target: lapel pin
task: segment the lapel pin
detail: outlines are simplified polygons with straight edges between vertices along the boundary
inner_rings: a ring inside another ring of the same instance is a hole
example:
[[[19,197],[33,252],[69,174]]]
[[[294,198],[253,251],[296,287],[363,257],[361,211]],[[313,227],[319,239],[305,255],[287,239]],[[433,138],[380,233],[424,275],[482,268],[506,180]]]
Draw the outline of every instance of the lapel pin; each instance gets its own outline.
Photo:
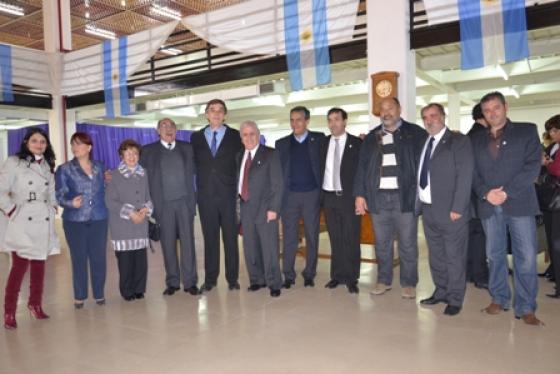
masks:
[[[352,144],[351,144],[347,147],[352,148]]]
[[[502,143],[504,146],[508,143],[504,140]]]
[[[260,165],[261,163],[260,159],[259,161],[258,159],[257,164]]]

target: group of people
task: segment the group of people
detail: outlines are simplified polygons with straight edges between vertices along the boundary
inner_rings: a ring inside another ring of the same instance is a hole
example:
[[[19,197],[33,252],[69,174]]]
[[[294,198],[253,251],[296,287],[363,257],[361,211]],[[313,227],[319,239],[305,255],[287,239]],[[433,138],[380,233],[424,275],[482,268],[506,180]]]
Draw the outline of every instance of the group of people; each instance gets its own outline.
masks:
[[[227,106],[221,99],[209,100],[205,110],[208,126],[192,134],[190,143],[176,140],[177,126],[168,117],[158,122],[159,141],[142,147],[133,140],[125,140],[117,149],[122,160],[116,169],[106,172],[102,163],[91,159],[93,142],[87,133],[74,133],[70,142],[74,158],[54,169],[55,157],[46,133],[36,127],[29,130],[17,155],[8,158],[0,170],[0,205],[6,230],[0,246],[11,253],[12,263],[6,286],[4,324],[7,329],[17,328],[15,314],[19,290],[27,268],[31,266],[29,309],[38,320],[48,318],[41,305],[46,256],[61,252],[54,228],[54,218],[58,207],[63,207],[62,222],[71,255],[75,309],[82,309],[88,296],[88,273],[96,305],[105,305],[106,251],[108,230],[118,263],[120,295],[127,301],[144,298],[147,277],[148,219],[155,219],[159,223],[166,278],[163,294],[169,296],[182,289],[192,296],[211,291],[217,284],[220,267],[220,241],[224,246],[225,276],[230,291],[240,290],[238,234],[242,236],[250,293],[267,287],[272,298],[296,284],[295,258],[300,244],[300,223],[303,219],[305,243],[305,266],[302,272],[304,287],[314,287],[317,265],[320,212],[323,207],[331,248],[330,278],[325,288],[345,285],[349,293],[359,293],[360,257],[360,215],[371,214],[376,241],[377,280],[370,294],[381,295],[392,289],[394,239],[398,238],[402,298],[415,299],[418,279],[417,217],[422,214],[435,292],[419,302],[424,305],[446,304],[445,315],[457,315],[461,310],[466,290],[468,246],[474,218],[484,227],[487,260],[478,247],[471,263],[479,263],[468,273],[471,278],[485,268],[488,279],[474,281],[490,290],[491,302],[483,311],[493,315],[510,308],[512,298],[508,281],[507,235],[509,231],[514,262],[514,315],[532,326],[542,323],[535,317],[537,288],[535,215],[539,214],[534,182],[544,161],[535,124],[513,123],[507,117],[507,105],[501,93],[493,91],[482,98],[479,106],[487,126],[471,132],[468,137],[446,128],[444,107],[431,102],[421,112],[425,129],[402,119],[398,98],[385,98],[381,103],[381,123],[362,139],[346,132],[347,114],[342,108],[331,108],[326,116],[330,135],[309,131],[310,111],[301,105],[290,109],[291,134],[276,141],[275,149],[263,145],[257,123],[245,120],[238,131],[226,125]],[[197,204],[204,241],[204,281],[199,289],[194,242],[194,219]],[[560,158],[550,151],[545,161],[551,173],[560,170]],[[553,138],[560,140],[560,121],[556,120],[548,130]],[[282,257],[280,261],[279,219],[282,223]]]

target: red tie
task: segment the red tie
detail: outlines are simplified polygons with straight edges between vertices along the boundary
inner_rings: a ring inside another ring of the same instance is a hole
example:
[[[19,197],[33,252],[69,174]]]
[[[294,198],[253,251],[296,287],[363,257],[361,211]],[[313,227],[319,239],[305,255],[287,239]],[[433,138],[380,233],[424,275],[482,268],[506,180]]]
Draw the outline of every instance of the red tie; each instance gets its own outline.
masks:
[[[248,201],[249,197],[249,171],[252,163],[251,154],[252,153],[248,152],[244,167],[243,181],[241,191],[241,199],[244,201]]]

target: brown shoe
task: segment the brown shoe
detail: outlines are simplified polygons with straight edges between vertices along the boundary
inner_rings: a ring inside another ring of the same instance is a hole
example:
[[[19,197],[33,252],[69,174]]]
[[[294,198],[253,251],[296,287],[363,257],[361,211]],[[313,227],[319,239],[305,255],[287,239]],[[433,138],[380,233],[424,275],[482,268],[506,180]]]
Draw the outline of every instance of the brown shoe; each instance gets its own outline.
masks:
[[[481,312],[484,312],[491,315],[495,315],[500,314],[503,310],[507,310],[508,309],[504,309],[501,305],[494,303],[490,303],[487,307],[481,310]]]
[[[544,326],[544,323],[537,318],[534,313],[523,314],[525,315],[516,318],[521,319],[522,319],[525,324],[536,326]]]

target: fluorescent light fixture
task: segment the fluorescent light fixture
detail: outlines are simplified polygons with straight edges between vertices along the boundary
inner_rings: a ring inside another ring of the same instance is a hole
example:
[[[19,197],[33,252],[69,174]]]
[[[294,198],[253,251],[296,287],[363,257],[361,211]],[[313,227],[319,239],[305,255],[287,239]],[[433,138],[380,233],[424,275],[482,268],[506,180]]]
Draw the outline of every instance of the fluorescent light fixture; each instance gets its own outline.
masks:
[[[15,5],[9,4],[2,2],[0,2],[0,12],[2,12],[18,16],[23,16],[25,15],[24,10],[23,8]]]
[[[361,115],[357,116],[357,122],[364,123],[362,122],[369,123],[370,119],[370,116],[368,115]]]
[[[496,67],[497,72],[501,75],[503,79],[507,81],[509,78],[508,74],[506,72],[501,65],[497,64]]]
[[[182,16],[180,12],[165,6],[162,6],[157,4],[153,4],[150,8],[151,12],[165,17],[177,20],[181,20]]]
[[[157,122],[153,121],[134,121],[134,127],[149,128],[156,128],[157,126]]]
[[[165,54],[172,55],[178,55],[184,52],[179,49],[173,48],[168,48],[162,47],[159,51]]]
[[[114,32],[107,30],[88,24],[85,28],[85,32],[93,35],[108,39],[116,39],[116,35]]]
[[[278,123],[267,123],[265,124],[258,124],[258,128],[262,130],[263,129],[268,129],[280,127]]]
[[[186,108],[166,109],[161,111],[161,114],[169,116],[176,116],[183,117],[198,118],[198,112],[196,108],[194,107],[184,107]]]
[[[285,103],[284,98],[280,95],[269,95],[267,96],[263,96],[257,97],[253,99],[256,105],[261,106],[270,106],[285,107]]]

